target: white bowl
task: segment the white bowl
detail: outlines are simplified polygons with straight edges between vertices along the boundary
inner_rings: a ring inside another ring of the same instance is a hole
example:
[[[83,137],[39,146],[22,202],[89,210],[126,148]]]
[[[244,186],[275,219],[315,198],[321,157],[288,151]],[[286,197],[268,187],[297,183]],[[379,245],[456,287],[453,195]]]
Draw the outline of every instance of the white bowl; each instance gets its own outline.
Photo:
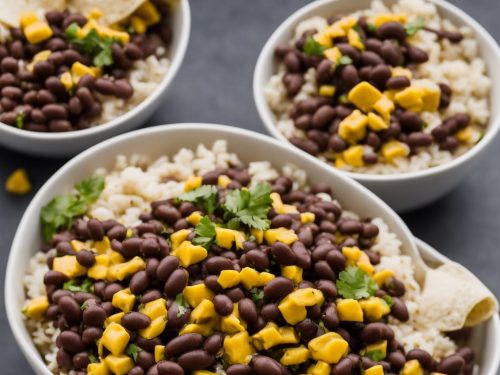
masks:
[[[174,155],[181,147],[194,148],[200,143],[210,144],[219,139],[227,139],[230,152],[236,152],[243,162],[258,160],[268,160],[275,166],[280,167],[290,162],[307,171],[311,182],[326,182],[333,187],[334,193],[344,207],[370,217],[381,217],[402,242],[405,249],[416,245],[410,232],[401,219],[383,202],[372,193],[354,181],[311,156],[303,153],[288,145],[268,137],[238,128],[208,124],[175,124],[144,129],[119,136],[103,142],[82,153],[71,160],[52,176],[38,192],[28,207],[20,223],[11,248],[7,267],[5,283],[5,305],[10,326],[21,349],[37,374],[50,374],[34,345],[24,324],[21,310],[25,300],[23,285],[23,278],[31,256],[42,246],[42,240],[39,225],[39,213],[43,205],[56,195],[67,192],[79,181],[92,173],[99,167],[112,168],[116,155],[140,153],[156,157],[162,155]],[[498,346],[500,338],[500,325],[496,316],[485,324],[486,329],[478,328],[477,348],[482,352],[482,375],[494,375],[499,359]],[[428,254],[434,262],[445,262],[445,258],[432,249],[424,250],[424,254]]]
[[[143,124],[159,107],[165,101],[165,97],[182,63],[188,44],[191,26],[190,6],[188,0],[180,0],[172,13],[172,41],[168,51],[169,66],[165,75],[151,94],[133,109],[103,124],[82,130],[58,133],[41,133],[23,130],[10,126],[0,124],[0,145],[16,151],[37,156],[50,157],[65,157],[72,156],[108,138],[136,128]]]
[[[479,43],[480,53],[485,62],[493,84],[490,97],[491,109],[491,115],[487,130],[482,140],[469,151],[450,162],[440,166],[420,171],[393,175],[380,175],[346,172],[342,172],[364,185],[384,200],[394,209],[399,212],[409,211],[425,205],[443,196],[456,186],[476,166],[498,132],[500,128],[500,108],[496,105],[500,100],[500,49],[498,45],[488,32],[477,22],[464,12],[452,4],[442,0],[428,0],[437,6],[438,11],[441,16],[450,20],[457,25],[466,25],[472,29]],[[260,116],[270,134],[281,141],[289,142],[275,127],[276,120],[264,97],[264,90],[269,78],[277,72],[278,63],[274,56],[274,51],[277,46],[285,44],[293,37],[295,28],[298,23],[313,16],[322,16],[336,14],[345,14],[369,7],[371,0],[319,0],[305,6],[294,13],[279,26],[267,41],[260,54],[255,68],[253,85],[254,99]],[[394,4],[397,0],[384,0],[388,4]]]

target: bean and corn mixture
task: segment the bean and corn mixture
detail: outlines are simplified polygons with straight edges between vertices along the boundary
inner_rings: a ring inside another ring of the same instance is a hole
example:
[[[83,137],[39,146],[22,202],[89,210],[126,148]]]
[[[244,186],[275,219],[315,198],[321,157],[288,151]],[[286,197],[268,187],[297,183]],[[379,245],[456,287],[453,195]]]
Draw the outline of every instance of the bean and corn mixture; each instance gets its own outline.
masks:
[[[62,132],[85,129],[95,124],[102,112],[103,102],[112,97],[127,100],[135,94],[127,73],[134,69],[134,63],[156,53],[159,45],[169,45],[171,38],[171,30],[169,22],[169,9],[167,3],[152,0],[144,3],[127,19],[111,27],[99,23],[102,13],[98,8],[85,16],[80,13],[67,11],[49,11],[41,19],[36,12],[26,12],[21,15],[19,28],[9,28],[10,40],[0,46],[0,122],[21,129],[39,132]]]
[[[465,346],[452,355],[437,361],[426,351],[416,348],[406,352],[387,323],[389,317],[404,322],[410,318],[405,303],[405,285],[388,269],[374,270],[381,256],[372,249],[379,233],[378,227],[369,220],[358,220],[342,216],[343,210],[333,197],[330,187],[320,182],[308,190],[294,188],[291,178],[281,176],[271,181],[252,184],[248,170],[240,166],[217,170],[186,180],[183,193],[176,198],[152,203],[150,212],[140,215],[141,223],[128,229],[114,220],[101,221],[82,216],[104,188],[104,178],[96,175],[76,185],[73,194],[56,197],[43,208],[41,217],[49,268],[44,277],[46,295],[27,302],[23,312],[28,319],[50,320],[61,331],[56,341],[58,366],[64,371],[73,370],[72,374],[162,375],[193,374],[264,375],[299,374],[328,375],[358,374],[377,375],[400,373],[404,375],[441,374],[472,374],[474,352]]]
[[[480,140],[482,132],[472,124],[469,113],[460,113],[447,117],[441,116],[442,123],[428,132],[424,131],[427,125],[422,115],[426,112],[433,113],[443,113],[453,100],[452,91],[448,84],[420,78],[417,69],[430,58],[425,51],[412,44],[412,38],[424,29],[437,35],[438,40],[446,40],[452,44],[460,43],[464,36],[460,32],[433,29],[425,26],[425,18],[419,17],[411,19],[404,13],[387,13],[370,17],[362,16],[330,17],[326,28],[321,30],[306,30],[294,45],[279,46],[275,51],[275,55],[283,64],[285,71],[282,82],[290,99],[300,92],[310,68],[315,68],[316,94],[312,97],[294,102],[289,114],[296,128],[304,132],[304,137],[294,136],[289,137],[290,143],[313,155],[320,156],[333,163],[336,167],[353,169],[380,163],[394,163],[395,159],[409,157],[419,150],[437,144],[439,149],[452,152],[462,145],[471,146]]]

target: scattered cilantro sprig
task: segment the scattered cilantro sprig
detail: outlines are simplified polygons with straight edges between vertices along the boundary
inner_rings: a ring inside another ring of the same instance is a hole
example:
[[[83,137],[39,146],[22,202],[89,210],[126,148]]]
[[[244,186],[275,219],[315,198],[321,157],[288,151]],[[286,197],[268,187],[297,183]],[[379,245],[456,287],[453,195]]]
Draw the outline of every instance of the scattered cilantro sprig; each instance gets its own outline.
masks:
[[[353,63],[353,61],[349,56],[345,55],[344,55],[340,57],[340,58],[337,62],[337,66],[340,66],[349,65]]]
[[[414,21],[408,22],[405,26],[406,33],[409,37],[414,35],[423,28],[425,27],[425,19],[420,16],[413,20]]]
[[[90,279],[85,279],[78,285],[76,279],[71,279],[63,284],[63,289],[66,290],[73,292],[84,292],[88,293],[92,291],[91,290],[93,283]]]
[[[253,288],[249,290],[249,291],[251,295],[251,300],[252,298],[253,302],[257,304],[264,299],[264,291],[261,289],[257,288]]]
[[[179,318],[183,316],[188,310],[189,309],[189,305],[182,293],[178,293],[175,299],[175,301],[178,307],[178,311],[176,315]]]
[[[202,207],[204,211],[210,214],[213,213],[217,205],[217,187],[210,185],[203,185],[198,188],[181,194],[177,199],[182,202],[189,202],[194,203]]]
[[[90,204],[94,203],[103,191],[105,184],[104,176],[94,175],[87,179],[82,181],[75,186],[76,193],[72,193],[64,195],[57,196],[47,203],[41,210],[41,221],[43,237],[46,242],[49,242],[54,234],[61,228],[69,228],[72,222],[73,218],[84,214]]]
[[[357,300],[362,298],[366,298],[374,295],[378,288],[377,285],[371,277],[359,268],[354,266],[349,266],[344,271],[340,272],[339,277],[336,283],[338,293],[342,295],[344,298],[355,299]]]
[[[228,221],[227,225],[231,228],[236,228],[243,224],[259,230],[265,230],[269,229],[270,222],[267,218],[267,214],[271,208],[272,202],[270,195],[272,191],[270,185],[266,183],[259,183],[250,189],[232,190],[228,190],[223,207],[225,211],[224,219]]]
[[[372,360],[378,362],[384,359],[385,358],[383,354],[380,350],[371,350],[373,351],[368,351],[363,354]]]
[[[306,55],[311,56],[318,56],[322,55],[326,48],[316,41],[312,36],[308,36],[305,41],[303,47],[303,51]]]
[[[79,27],[77,23],[72,23],[65,31],[67,39],[82,52],[93,57],[93,64],[98,67],[112,65],[114,61],[113,60],[111,47],[113,43],[117,43],[120,41],[115,38],[100,36],[95,28],[88,31],[86,35],[82,37],[78,36]]]
[[[197,226],[196,224],[195,231],[196,237],[192,241],[194,244],[202,246],[208,250],[210,246],[213,242],[216,235],[215,225],[208,216],[203,216]]]
[[[124,353],[133,358],[134,362],[138,361],[137,360],[137,357],[139,353],[142,349],[136,345],[134,344],[129,344],[126,348]]]
[[[25,112],[24,111],[20,111],[16,116],[15,121],[16,127],[20,129],[23,129],[24,125],[25,116]]]
[[[88,355],[88,356],[90,363],[98,363],[99,361],[97,357],[91,353],[89,354]]]

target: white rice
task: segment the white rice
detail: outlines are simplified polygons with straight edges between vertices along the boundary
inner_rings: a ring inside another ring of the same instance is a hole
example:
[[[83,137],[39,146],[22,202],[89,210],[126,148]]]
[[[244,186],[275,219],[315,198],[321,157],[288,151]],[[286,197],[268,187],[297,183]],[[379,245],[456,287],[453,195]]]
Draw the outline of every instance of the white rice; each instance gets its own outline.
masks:
[[[98,201],[89,209],[88,216],[103,220],[113,218],[128,226],[140,223],[139,214],[149,212],[152,201],[176,197],[183,189],[184,181],[192,176],[198,176],[217,168],[225,168],[242,165],[237,156],[227,151],[226,141],[218,140],[210,148],[200,144],[195,150],[182,149],[171,158],[165,156],[152,160],[144,155],[118,156],[114,168],[108,171],[101,169],[96,172],[105,176],[106,186]],[[437,330],[428,328],[419,318],[418,301],[421,291],[420,287],[414,278],[411,258],[401,254],[402,243],[380,218],[375,218],[371,221],[379,227],[380,232],[373,249],[381,254],[381,262],[375,269],[388,268],[394,270],[397,276],[406,286],[405,302],[408,307],[411,317],[409,322],[403,323],[391,318],[390,324],[394,331],[397,339],[406,349],[419,348],[425,349],[435,357],[439,359],[451,354],[457,349],[455,343]],[[26,320],[27,327],[36,345],[50,369],[56,374],[64,374],[57,369],[55,340],[59,332],[50,322]],[[275,168],[267,161],[251,162],[248,167],[254,183],[285,175],[293,179],[296,187],[306,187],[307,174],[293,165],[285,165],[281,171]],[[48,268],[46,264],[47,254],[39,252],[31,259],[24,283],[27,300],[45,295],[43,277]],[[356,213],[345,211],[343,216],[359,218]],[[332,200],[328,194],[318,193],[319,197],[325,200]]]
[[[408,14],[412,19],[419,16],[425,18],[427,27],[461,32],[465,37],[459,44],[453,44],[446,40],[439,40],[435,34],[425,30],[421,30],[411,38],[411,43],[427,52],[429,56],[429,61],[419,65],[417,73],[419,79],[428,79],[436,83],[447,83],[453,91],[450,107],[438,113],[423,112],[422,117],[427,124],[423,131],[429,133],[447,117],[460,113],[470,114],[472,127],[478,139],[485,130],[490,116],[488,97],[492,80],[487,76],[485,63],[479,55],[479,45],[470,28],[464,27],[458,28],[448,20],[440,18],[435,5],[424,0],[401,0],[390,9],[380,0],[373,0],[370,9],[354,12],[355,16],[370,16],[391,12]],[[292,101],[288,97],[282,79],[285,73],[284,66],[282,63],[278,72],[269,79],[264,91],[266,99],[275,116],[277,129],[287,138],[294,137],[306,138],[305,131],[295,128],[293,121],[288,115],[294,103],[316,95],[315,68],[310,68],[305,75],[305,82],[301,90]],[[454,152],[440,150],[436,144],[426,148],[420,148],[414,155],[396,160],[393,164],[378,161],[378,163],[357,168],[347,165],[342,169],[361,173],[382,174],[402,173],[421,170],[448,163],[474,146],[470,144],[461,144]],[[314,17],[298,24],[295,31],[295,37],[290,42],[290,46],[308,29],[322,30],[326,24],[326,18]],[[321,159],[328,162],[324,154]],[[373,151],[369,145],[367,151]]]

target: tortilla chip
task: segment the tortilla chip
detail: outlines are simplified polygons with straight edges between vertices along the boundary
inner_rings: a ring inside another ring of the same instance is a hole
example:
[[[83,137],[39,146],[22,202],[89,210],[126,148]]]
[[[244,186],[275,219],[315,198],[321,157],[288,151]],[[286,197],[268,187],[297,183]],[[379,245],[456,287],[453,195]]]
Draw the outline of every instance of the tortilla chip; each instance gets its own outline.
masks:
[[[45,13],[46,12],[55,10],[60,11],[64,10],[65,6],[65,0],[7,0],[0,5],[0,22],[12,27],[18,27],[20,17],[23,12],[30,11]]]
[[[469,271],[458,263],[450,262],[427,272],[426,278],[419,306],[419,321],[429,327],[434,327],[443,332],[455,331],[464,327],[470,327],[478,324],[488,319],[498,311],[498,302],[494,296],[483,283],[479,280]]]
[[[67,4],[69,9],[72,10],[78,11],[84,15],[86,15],[94,9],[99,9],[103,14],[102,18],[99,19],[99,24],[112,25],[128,17],[142,4],[147,0],[119,0],[121,1],[113,0],[68,0]]]

